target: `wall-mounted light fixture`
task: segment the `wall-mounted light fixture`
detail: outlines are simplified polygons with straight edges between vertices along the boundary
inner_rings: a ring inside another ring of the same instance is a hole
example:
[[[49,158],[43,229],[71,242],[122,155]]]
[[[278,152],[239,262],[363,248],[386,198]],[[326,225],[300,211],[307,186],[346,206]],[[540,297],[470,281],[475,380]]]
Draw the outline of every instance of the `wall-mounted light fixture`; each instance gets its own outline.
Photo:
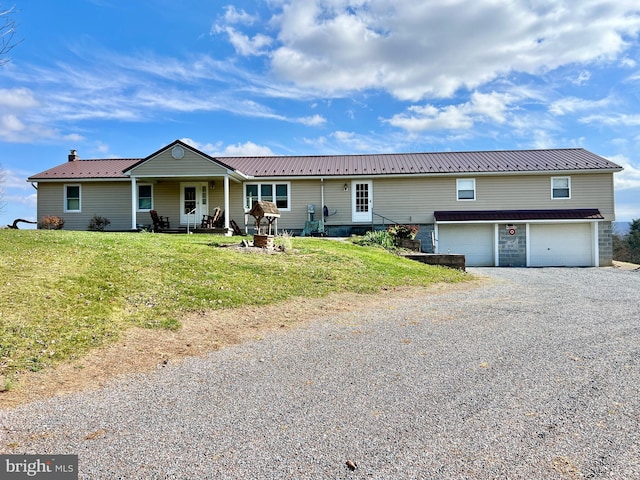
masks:
[[[211,190],[215,189],[216,186],[215,181],[210,181],[209,183],[209,187]]]
[[[349,185],[346,183],[345,183],[343,188],[345,192],[349,190]]]

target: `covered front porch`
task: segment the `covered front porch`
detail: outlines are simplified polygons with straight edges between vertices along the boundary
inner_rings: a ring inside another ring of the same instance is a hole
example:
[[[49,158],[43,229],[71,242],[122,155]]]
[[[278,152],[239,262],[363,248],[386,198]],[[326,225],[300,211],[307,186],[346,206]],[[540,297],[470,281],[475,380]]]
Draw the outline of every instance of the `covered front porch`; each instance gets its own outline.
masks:
[[[131,224],[133,229],[148,229],[165,233],[203,232],[230,235],[234,233],[234,222],[231,211],[231,183],[229,176],[204,178],[167,178],[139,177],[131,176],[132,207]]]
[[[131,181],[131,228],[135,229],[149,220],[151,211],[156,211],[158,215],[166,218],[167,230],[188,231],[195,229],[213,230],[218,228],[223,234],[230,235],[233,231],[233,222],[234,214],[238,220],[244,215],[242,208],[242,182],[246,180],[246,176],[230,167],[182,142],[177,140],[124,171]],[[208,216],[215,216],[219,209],[221,221],[215,226],[208,221]]]

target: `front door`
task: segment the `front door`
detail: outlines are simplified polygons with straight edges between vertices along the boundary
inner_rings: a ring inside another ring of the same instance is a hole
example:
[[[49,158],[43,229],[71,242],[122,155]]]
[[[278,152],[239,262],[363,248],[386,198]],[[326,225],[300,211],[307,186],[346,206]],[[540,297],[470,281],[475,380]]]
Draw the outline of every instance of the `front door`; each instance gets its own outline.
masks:
[[[372,181],[352,181],[352,222],[372,222],[372,209],[373,205],[372,200]]]
[[[200,182],[196,183],[181,183],[181,205],[180,224],[199,225],[203,215],[208,214],[208,198],[207,183]]]

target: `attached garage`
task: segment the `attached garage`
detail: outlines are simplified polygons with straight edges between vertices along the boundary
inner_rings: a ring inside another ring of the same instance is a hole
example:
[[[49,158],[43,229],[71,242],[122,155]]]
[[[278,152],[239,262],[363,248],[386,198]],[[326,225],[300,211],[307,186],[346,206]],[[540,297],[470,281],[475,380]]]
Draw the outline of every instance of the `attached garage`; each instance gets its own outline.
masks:
[[[564,209],[562,210],[507,210],[485,211],[434,211],[437,235],[437,253],[453,253],[466,255],[466,266],[524,266],[526,257],[526,266],[534,267],[561,266],[579,267],[600,265],[598,222],[604,220],[598,209]],[[499,234],[506,228],[511,232],[508,236]],[[518,262],[512,261],[516,256]]]
[[[579,223],[577,224],[531,224],[529,237],[530,265],[534,267],[545,266],[594,266],[594,231],[592,223]]]
[[[447,224],[439,227],[438,232],[438,249],[440,253],[446,253],[465,254],[466,266],[494,266],[494,226],[491,224]]]

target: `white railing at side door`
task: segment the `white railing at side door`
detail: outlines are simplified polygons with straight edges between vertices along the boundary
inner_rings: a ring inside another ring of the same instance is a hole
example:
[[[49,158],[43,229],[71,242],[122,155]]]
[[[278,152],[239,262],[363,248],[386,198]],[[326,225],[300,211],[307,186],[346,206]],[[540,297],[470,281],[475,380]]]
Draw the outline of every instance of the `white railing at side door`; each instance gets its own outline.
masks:
[[[194,209],[186,214],[187,216],[187,234],[189,234],[191,233],[189,228],[190,224],[190,215],[194,214],[194,229],[196,225],[196,217],[195,213],[197,209],[198,208],[194,208]]]

